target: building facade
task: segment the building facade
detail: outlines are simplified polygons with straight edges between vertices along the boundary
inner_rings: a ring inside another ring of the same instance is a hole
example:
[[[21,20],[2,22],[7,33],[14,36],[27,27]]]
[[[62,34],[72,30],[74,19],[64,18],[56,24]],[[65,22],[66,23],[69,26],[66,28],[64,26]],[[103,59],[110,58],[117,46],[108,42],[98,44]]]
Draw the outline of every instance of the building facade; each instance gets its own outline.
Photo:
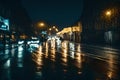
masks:
[[[85,1],[84,5],[85,4],[84,6],[83,13],[80,20],[82,23],[83,27],[82,38],[82,42],[85,43],[100,44],[104,44],[113,45],[120,44],[119,42],[120,38],[119,35],[120,37],[120,22],[119,24],[120,20],[120,2],[116,0],[115,1],[111,0],[107,1],[108,0],[104,1],[98,0],[94,2],[95,1],[89,1],[85,0],[84,3]],[[94,5],[91,5],[92,4]]]

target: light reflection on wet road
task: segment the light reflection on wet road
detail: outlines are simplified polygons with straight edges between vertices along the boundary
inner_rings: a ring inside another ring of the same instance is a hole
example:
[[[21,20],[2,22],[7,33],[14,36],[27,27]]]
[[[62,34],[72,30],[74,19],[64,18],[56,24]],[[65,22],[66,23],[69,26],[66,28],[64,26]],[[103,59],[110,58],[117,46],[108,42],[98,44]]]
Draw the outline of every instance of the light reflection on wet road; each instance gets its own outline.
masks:
[[[88,46],[87,47],[83,45],[71,43],[72,42],[63,41],[60,46],[56,46],[56,44],[51,44],[54,42],[47,42],[42,44],[44,45],[39,46],[39,48],[35,51],[32,54],[26,51],[27,52],[25,52],[23,47],[19,46],[16,50],[11,50],[11,54],[12,54],[11,58],[6,61],[0,68],[0,80],[120,80],[120,65],[119,60],[120,56],[119,55],[119,51],[113,50],[95,48]]]

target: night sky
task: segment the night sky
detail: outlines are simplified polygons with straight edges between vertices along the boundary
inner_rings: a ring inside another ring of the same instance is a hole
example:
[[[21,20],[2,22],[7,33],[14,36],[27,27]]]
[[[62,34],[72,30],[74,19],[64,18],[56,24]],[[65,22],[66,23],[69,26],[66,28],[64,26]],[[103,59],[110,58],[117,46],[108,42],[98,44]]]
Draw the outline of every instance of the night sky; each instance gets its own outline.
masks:
[[[83,6],[83,1],[81,0],[22,0],[23,4],[27,11],[33,22],[36,21],[40,20],[44,20],[53,25],[55,25],[62,28],[63,27],[69,26],[71,25],[80,18],[82,12]]]

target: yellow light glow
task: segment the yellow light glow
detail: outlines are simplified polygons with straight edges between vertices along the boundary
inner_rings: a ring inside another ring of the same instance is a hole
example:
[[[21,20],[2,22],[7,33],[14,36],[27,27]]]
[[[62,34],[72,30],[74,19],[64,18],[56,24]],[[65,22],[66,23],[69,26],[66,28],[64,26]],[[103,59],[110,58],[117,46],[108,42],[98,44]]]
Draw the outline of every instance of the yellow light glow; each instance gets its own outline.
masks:
[[[112,78],[112,72],[108,72],[107,74],[110,79]]]
[[[58,29],[56,28],[57,33],[58,31]]]
[[[21,40],[22,39],[24,39],[28,36],[24,35],[20,35]]]
[[[54,25],[53,28],[56,28]]]
[[[111,15],[111,11],[110,10],[106,12],[106,16],[110,16]]]
[[[12,37],[10,38],[15,39],[15,36],[13,35],[10,36]]]
[[[40,23],[39,24],[40,27],[42,27],[46,25],[42,22]]]
[[[56,56],[55,51],[56,53],[55,49],[51,49],[50,52],[50,60],[54,61],[55,63],[55,58]]]
[[[42,52],[42,46],[39,46],[38,50],[41,54]]]
[[[51,28],[48,29],[51,31]]]
[[[48,42],[46,42],[45,47],[45,58],[48,58]]]

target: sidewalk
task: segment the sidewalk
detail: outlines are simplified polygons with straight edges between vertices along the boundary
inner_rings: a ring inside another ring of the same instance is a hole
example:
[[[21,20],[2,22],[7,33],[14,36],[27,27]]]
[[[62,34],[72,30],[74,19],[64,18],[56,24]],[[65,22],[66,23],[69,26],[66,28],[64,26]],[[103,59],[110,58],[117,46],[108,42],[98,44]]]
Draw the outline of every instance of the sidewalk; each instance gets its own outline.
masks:
[[[87,45],[98,47],[109,49],[113,50],[117,50],[120,51],[120,45],[111,45],[99,44],[84,44]]]
[[[87,44],[83,44],[81,45],[87,49],[93,49],[94,49],[106,51],[111,51],[110,54],[112,51],[112,55],[114,53],[115,54],[120,55],[119,52],[120,54],[120,50],[119,47],[117,47],[106,45],[97,45]],[[93,51],[94,51],[95,50],[93,50]]]
[[[70,41],[67,42],[69,42],[77,44],[80,44],[84,46],[97,47],[97,48],[106,49],[118,51],[120,52],[120,45],[111,45],[99,44],[87,43],[78,43]],[[67,41],[67,40],[66,39],[66,41]]]

